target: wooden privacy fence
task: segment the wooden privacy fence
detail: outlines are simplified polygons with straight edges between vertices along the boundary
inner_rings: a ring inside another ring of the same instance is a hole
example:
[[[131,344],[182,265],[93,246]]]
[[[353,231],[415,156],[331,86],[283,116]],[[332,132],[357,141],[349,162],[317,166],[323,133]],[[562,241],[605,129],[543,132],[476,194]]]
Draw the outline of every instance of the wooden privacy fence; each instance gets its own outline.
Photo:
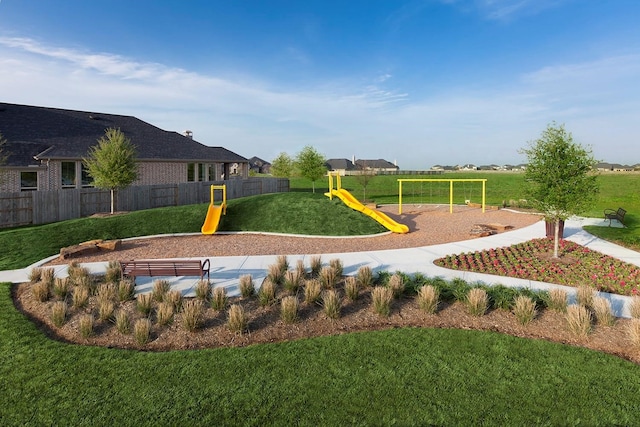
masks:
[[[0,193],[0,228],[49,223],[88,216],[97,213],[110,211],[110,191],[93,188],[68,189],[49,191],[39,191]],[[227,199],[234,199],[248,196],[289,191],[289,180],[285,178],[251,178],[247,179],[233,179],[222,181],[140,186],[130,187],[117,191],[116,211],[132,211],[163,207],[206,203],[210,202],[210,185],[218,185],[225,184],[227,189]]]

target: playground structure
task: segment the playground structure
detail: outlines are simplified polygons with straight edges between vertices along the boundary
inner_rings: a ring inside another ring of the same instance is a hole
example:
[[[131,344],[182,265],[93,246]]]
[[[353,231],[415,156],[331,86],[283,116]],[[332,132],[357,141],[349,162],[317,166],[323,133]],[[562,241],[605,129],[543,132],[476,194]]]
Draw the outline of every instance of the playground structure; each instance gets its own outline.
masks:
[[[487,179],[426,179],[398,179],[399,187],[399,200],[398,204],[399,208],[398,214],[402,214],[402,206],[403,186],[403,182],[449,182],[449,207],[450,213],[453,213],[454,182],[482,182],[482,199],[481,203],[482,213],[486,212],[485,211],[486,203],[486,183]]]
[[[335,196],[344,202],[347,206],[372,218],[391,231],[395,233],[405,234],[409,232],[409,228],[405,224],[401,224],[395,221],[382,212],[369,208],[361,203],[350,193],[341,187],[341,178],[338,172],[328,172],[329,184],[329,192],[324,194],[331,199]],[[336,176],[336,189],[333,188],[333,177]]]
[[[210,203],[204,223],[201,229],[202,234],[212,234],[216,232],[218,228],[221,217],[221,215],[226,214],[227,201],[226,200],[226,185],[211,185],[210,190]],[[214,194],[215,190],[222,190],[222,201],[220,205],[216,206],[215,203]]]

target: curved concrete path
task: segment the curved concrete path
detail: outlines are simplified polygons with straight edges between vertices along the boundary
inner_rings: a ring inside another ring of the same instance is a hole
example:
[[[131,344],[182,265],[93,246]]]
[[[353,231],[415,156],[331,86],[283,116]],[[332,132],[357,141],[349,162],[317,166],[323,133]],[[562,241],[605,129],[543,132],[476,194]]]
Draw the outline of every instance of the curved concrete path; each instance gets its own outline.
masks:
[[[434,265],[433,260],[447,255],[503,247],[545,236],[544,222],[539,222],[527,227],[487,237],[437,245],[403,249],[348,253],[289,255],[288,260],[292,266],[301,258],[308,265],[308,260],[315,255],[321,255],[324,264],[335,257],[343,261],[345,275],[354,275],[361,266],[368,265],[375,271],[403,272],[409,274],[420,273],[430,277],[441,277],[447,280],[461,278],[468,282],[480,282],[536,290],[546,290],[559,287],[567,291],[571,300],[575,299],[576,288],[528,280],[448,269]],[[263,256],[234,256],[209,258],[211,267],[210,274],[214,286],[224,286],[229,296],[239,295],[238,283],[241,276],[250,274],[258,285],[266,276],[268,266],[276,262],[277,255],[265,255]],[[583,225],[604,225],[603,220],[577,217],[565,222],[564,238],[573,241],[591,249],[635,265],[640,266],[640,253],[633,251],[598,238],[583,230]],[[610,300],[614,314],[618,317],[630,317],[629,306],[631,298],[614,294],[600,293]],[[0,271],[0,282],[8,282],[19,283],[28,281],[28,274],[31,268],[45,263],[49,257],[22,270]],[[180,289],[186,297],[195,295],[194,288],[198,278],[188,277],[167,277],[174,289]],[[151,291],[155,278],[138,277],[136,283],[136,293]],[[82,264],[93,273],[104,273],[107,263],[103,262]],[[65,277],[67,273],[65,265],[55,266],[57,277]]]

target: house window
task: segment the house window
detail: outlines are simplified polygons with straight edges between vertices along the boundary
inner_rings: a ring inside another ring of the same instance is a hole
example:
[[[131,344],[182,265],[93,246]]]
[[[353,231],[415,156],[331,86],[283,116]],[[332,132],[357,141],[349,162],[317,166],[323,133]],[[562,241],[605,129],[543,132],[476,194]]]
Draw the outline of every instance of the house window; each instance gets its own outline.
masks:
[[[210,181],[214,181],[218,180],[218,177],[216,177],[216,166],[212,164],[211,164],[209,165],[208,166],[208,173],[209,179]]]
[[[199,165],[198,163],[198,180],[202,182],[207,181],[206,176],[206,171],[205,164],[200,163]]]
[[[61,162],[61,170],[62,188],[75,188],[76,184],[76,162]]]
[[[188,182],[192,182],[195,181],[195,170],[196,164],[194,163],[188,163],[187,166],[187,180]]]
[[[37,172],[33,171],[25,171],[20,173],[21,191],[33,191],[38,189]]]
[[[93,179],[90,175],[88,169],[84,166],[86,165],[82,164],[81,171],[81,177],[82,187],[92,187],[93,185]]]

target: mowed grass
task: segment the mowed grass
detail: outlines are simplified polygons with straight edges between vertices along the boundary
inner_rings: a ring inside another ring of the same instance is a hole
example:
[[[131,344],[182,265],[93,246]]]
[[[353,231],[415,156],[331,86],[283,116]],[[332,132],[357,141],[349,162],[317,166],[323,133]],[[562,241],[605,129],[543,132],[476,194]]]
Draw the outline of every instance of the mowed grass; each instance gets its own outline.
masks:
[[[0,258],[0,270],[23,268],[39,260],[58,253],[60,248],[95,239],[116,239],[149,235],[177,233],[199,233],[205,218],[208,204],[153,209],[104,218],[84,218],[43,225],[0,231],[0,246],[2,250]],[[330,200],[321,193],[295,192],[250,197],[228,201],[227,215],[222,217],[219,229],[223,231],[255,231],[320,235],[363,235],[387,231],[372,219],[347,207],[337,199]]]
[[[50,340],[12,306],[8,284],[0,284],[0,392],[3,397],[0,407],[1,425],[298,425],[538,425],[635,425],[640,404],[640,366],[597,352],[541,341],[521,339],[489,332],[411,328],[351,334],[239,348],[153,353],[65,344]]]

